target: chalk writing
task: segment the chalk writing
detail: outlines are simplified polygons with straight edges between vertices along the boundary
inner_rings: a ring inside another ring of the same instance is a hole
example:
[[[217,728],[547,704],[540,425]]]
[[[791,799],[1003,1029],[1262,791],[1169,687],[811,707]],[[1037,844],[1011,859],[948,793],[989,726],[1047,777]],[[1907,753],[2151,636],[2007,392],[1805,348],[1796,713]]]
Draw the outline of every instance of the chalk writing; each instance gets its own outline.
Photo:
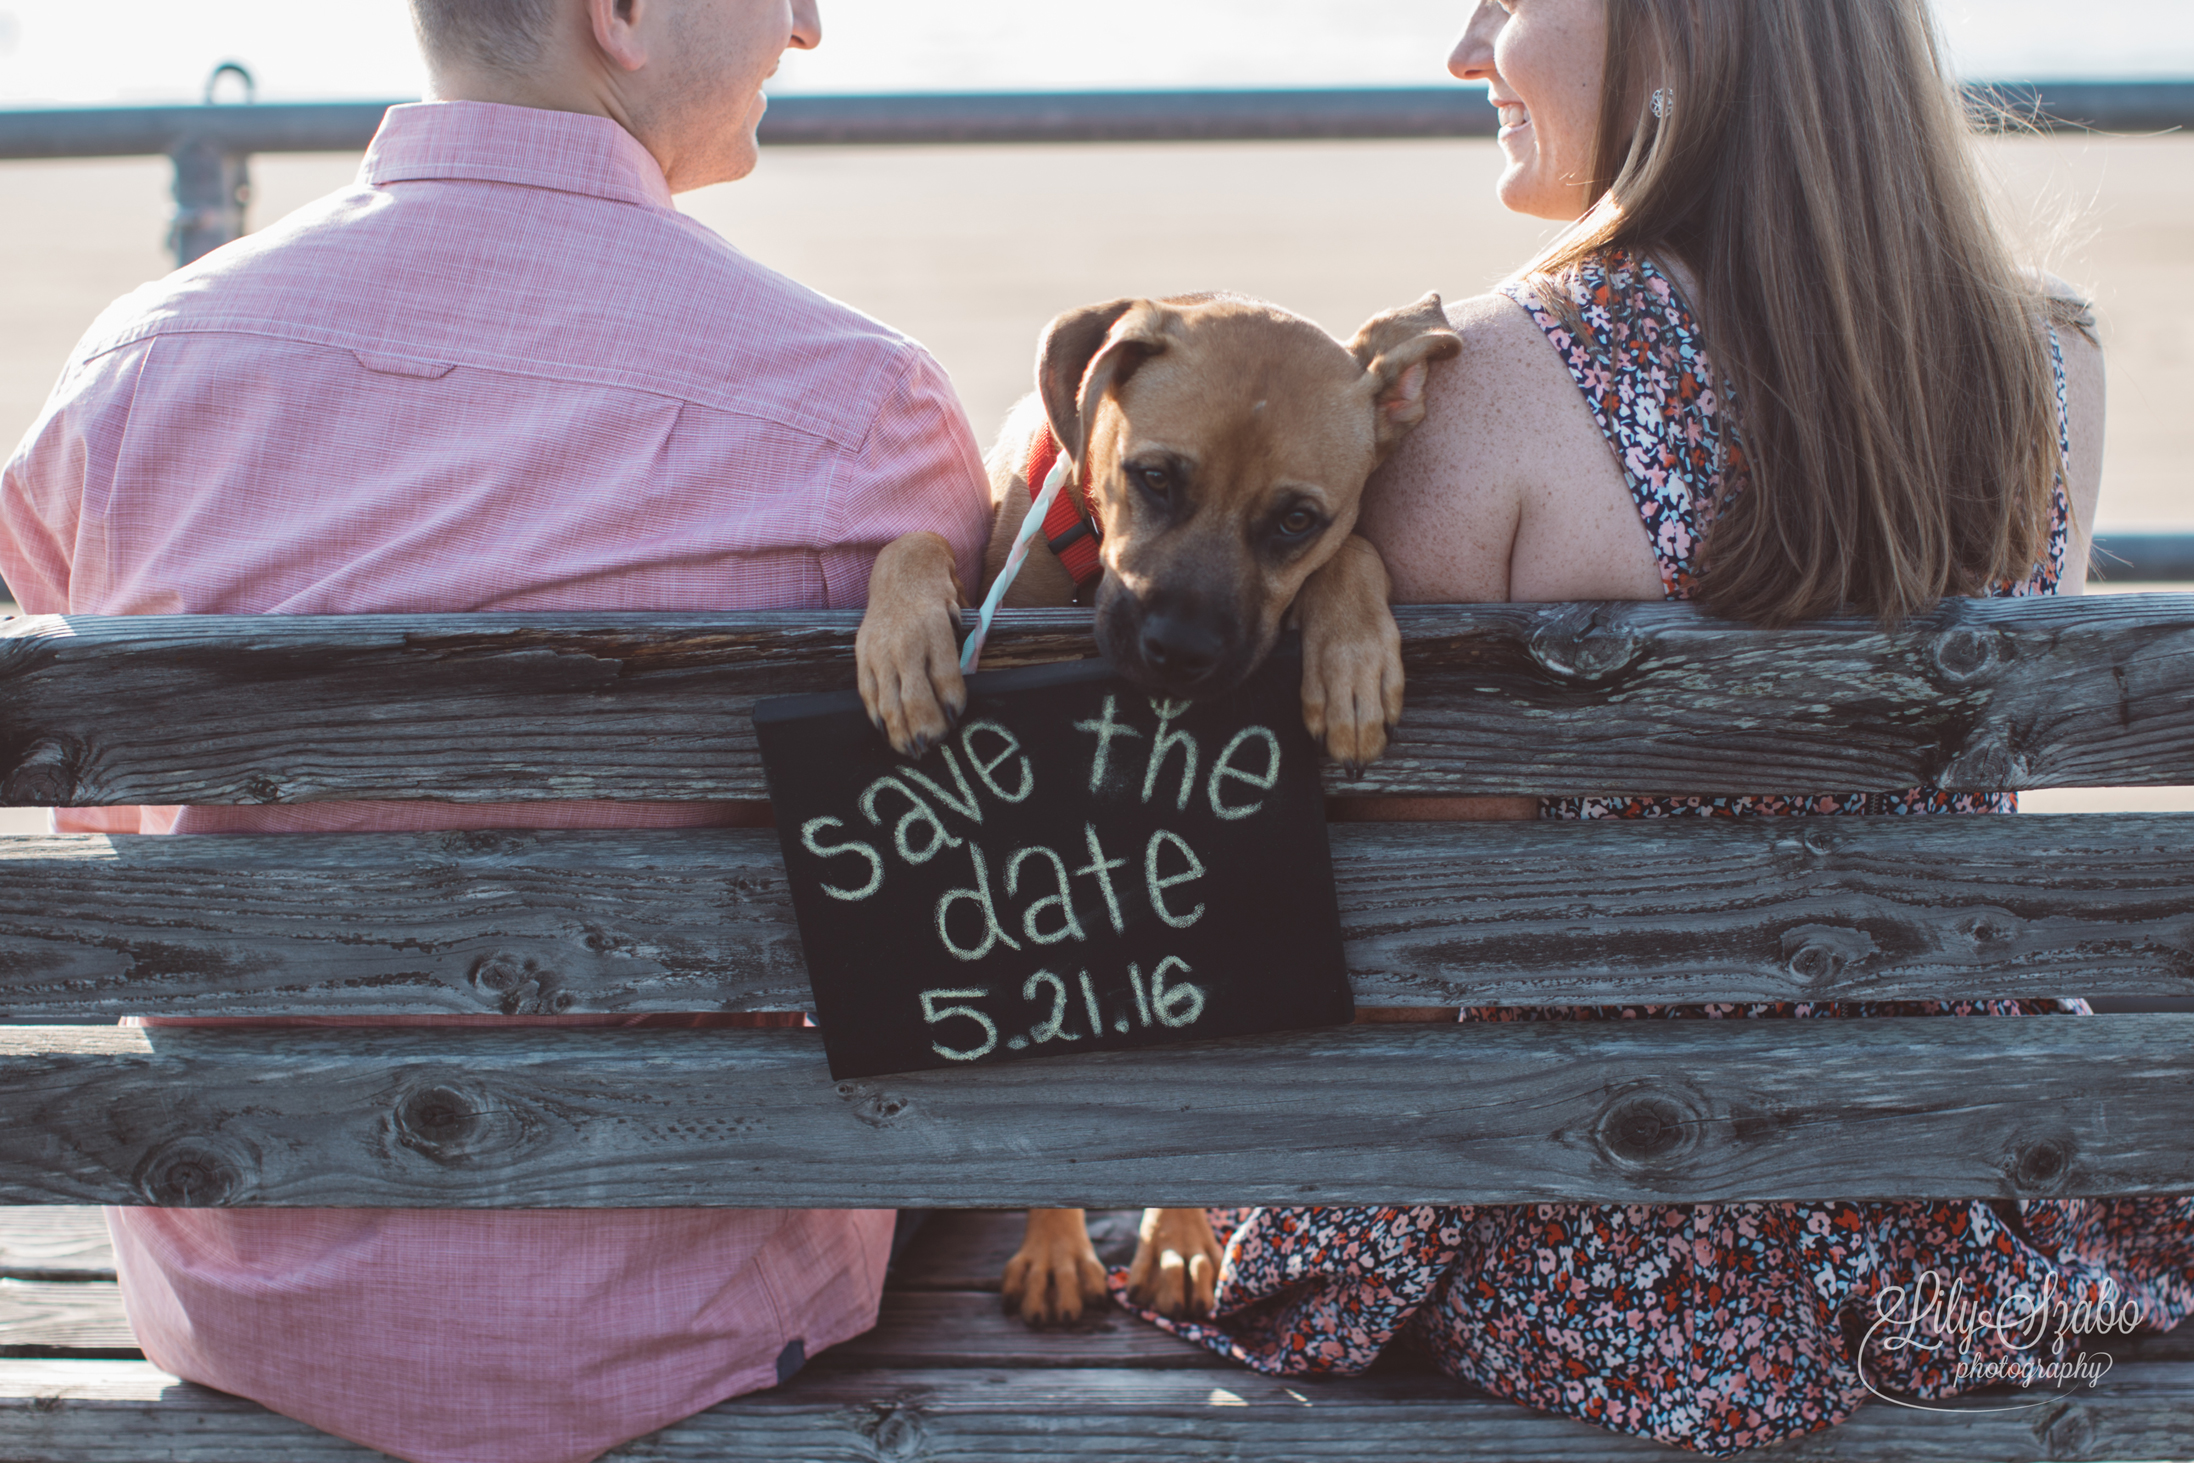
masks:
[[[787,698],[755,713],[828,1056],[835,1075],[859,1076],[920,1066],[975,1064],[1343,1021],[1349,1014],[1313,746],[1300,723],[1293,663],[1282,658],[1230,696],[1196,703],[1148,697],[1091,663],[971,677],[968,719],[952,737],[916,762],[897,759],[848,697]]]

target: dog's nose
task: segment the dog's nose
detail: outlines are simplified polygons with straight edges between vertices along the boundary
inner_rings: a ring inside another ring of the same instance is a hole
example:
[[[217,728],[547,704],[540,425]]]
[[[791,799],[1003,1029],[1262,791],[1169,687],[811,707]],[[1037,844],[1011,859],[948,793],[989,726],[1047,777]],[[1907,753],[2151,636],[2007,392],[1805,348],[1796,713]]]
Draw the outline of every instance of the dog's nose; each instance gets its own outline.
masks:
[[[1194,621],[1167,614],[1146,617],[1141,631],[1139,646],[1143,660],[1152,671],[1184,683],[1201,678],[1218,664],[1224,649],[1218,636]]]

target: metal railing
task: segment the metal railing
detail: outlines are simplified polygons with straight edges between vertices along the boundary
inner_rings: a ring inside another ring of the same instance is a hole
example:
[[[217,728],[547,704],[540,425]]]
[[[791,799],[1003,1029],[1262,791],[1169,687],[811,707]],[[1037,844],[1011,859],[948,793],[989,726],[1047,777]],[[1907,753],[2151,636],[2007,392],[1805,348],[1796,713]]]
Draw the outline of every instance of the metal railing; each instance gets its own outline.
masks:
[[[1194,141],[1483,137],[1494,134],[1496,117],[1479,86],[1424,88],[1145,91],[783,96],[773,99],[759,133],[765,146]],[[252,153],[361,150],[393,102],[254,103],[247,71],[226,62],[208,83],[204,105],[0,110],[0,160],[165,154],[174,159],[177,214],[170,241],[183,264],[244,232]],[[2154,132],[2194,123],[2194,81],[2186,82],[2048,82],[1976,86],[1975,99],[2040,128]],[[244,104],[213,104],[214,83],[229,73],[243,81]]]
[[[2158,533],[2099,533],[2093,541],[2090,557],[2090,573],[2103,585],[2118,583],[2194,583],[2194,533]]]

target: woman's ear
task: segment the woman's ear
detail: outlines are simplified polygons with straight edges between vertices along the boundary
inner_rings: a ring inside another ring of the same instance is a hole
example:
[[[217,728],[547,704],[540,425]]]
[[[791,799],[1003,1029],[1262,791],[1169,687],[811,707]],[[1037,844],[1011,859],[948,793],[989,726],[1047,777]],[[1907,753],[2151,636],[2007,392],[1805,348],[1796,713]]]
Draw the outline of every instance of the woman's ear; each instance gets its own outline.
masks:
[[[1451,359],[1461,352],[1461,339],[1449,326],[1439,295],[1430,292],[1413,304],[1383,313],[1363,325],[1348,347],[1366,372],[1365,382],[1375,413],[1376,452],[1381,458],[1424,417],[1426,383],[1432,361]]]
[[[1107,390],[1125,380],[1142,361],[1166,347],[1164,327],[1170,312],[1146,299],[1126,298],[1065,312],[1049,325],[1040,341],[1036,373],[1039,392],[1054,439],[1062,452],[1081,470],[1088,417]]]

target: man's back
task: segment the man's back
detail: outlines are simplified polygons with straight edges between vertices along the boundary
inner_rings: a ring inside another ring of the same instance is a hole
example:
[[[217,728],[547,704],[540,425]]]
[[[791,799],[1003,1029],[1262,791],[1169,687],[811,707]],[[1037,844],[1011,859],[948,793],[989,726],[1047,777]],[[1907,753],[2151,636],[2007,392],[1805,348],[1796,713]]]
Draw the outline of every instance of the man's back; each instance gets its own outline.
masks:
[[[28,560],[9,575],[29,610],[87,613],[816,608],[860,605],[875,549],[914,527],[979,536],[987,527],[978,454],[941,371],[911,342],[755,264],[673,208],[660,171],[640,144],[607,119],[459,101],[393,109],[359,183],[116,303],[93,328],[11,475],[4,513]]]
[[[876,549],[914,528],[944,531],[971,583],[990,513],[978,452],[942,371],[911,342],[758,266],[671,209],[662,171],[634,137],[606,118],[456,101],[393,110],[356,186],[117,304],[93,328],[0,488],[0,572],[32,613],[164,613],[816,609],[860,604]],[[690,1210],[550,1212],[110,1210],[130,1320],[162,1366],[399,1455],[445,1463],[568,1463],[758,1385],[872,1324],[892,1224],[889,1211]],[[58,810],[63,830],[157,832],[694,825],[742,820],[738,804],[541,803],[488,806],[401,802],[267,808]]]

